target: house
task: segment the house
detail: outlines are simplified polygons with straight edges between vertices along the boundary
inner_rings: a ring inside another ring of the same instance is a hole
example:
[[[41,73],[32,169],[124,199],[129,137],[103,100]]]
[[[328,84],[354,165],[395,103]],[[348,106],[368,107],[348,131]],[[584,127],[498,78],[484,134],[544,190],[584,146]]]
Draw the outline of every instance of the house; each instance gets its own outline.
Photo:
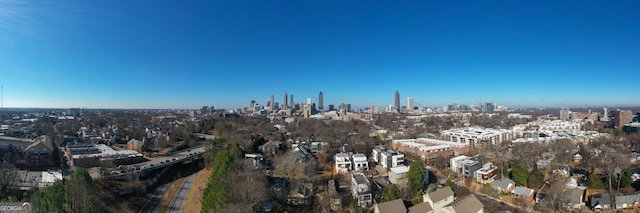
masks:
[[[574,163],[582,163],[583,159],[583,156],[581,154],[577,153],[576,153],[573,158]]]
[[[403,165],[401,166],[395,167],[390,169],[389,176],[389,182],[393,184],[400,184],[407,181],[407,176],[409,169],[409,167]]]
[[[388,169],[402,165],[403,165],[404,161],[404,155],[399,153],[399,152],[391,150],[385,150],[385,151],[381,153],[381,155],[380,160],[381,160],[380,164],[383,168]]]
[[[462,155],[460,156],[454,157],[450,159],[450,166],[452,171],[456,173],[462,173],[463,166],[462,162],[465,160],[470,159],[470,157]]]
[[[513,191],[515,188],[515,182],[512,180],[508,178],[506,178],[502,180],[495,181],[492,183],[491,184],[491,188],[495,189],[498,193],[507,193]]]
[[[512,196],[513,194],[514,198],[520,199],[527,202],[532,202],[534,199],[534,190],[529,188],[516,186],[514,190],[512,192]]]
[[[615,199],[616,203],[616,208],[619,209],[636,208],[640,207],[640,194],[636,193],[632,194],[622,195],[616,195]]]
[[[369,171],[369,167],[368,162],[366,155],[365,155],[361,153],[357,153],[352,155],[352,162],[353,170],[357,172],[362,172]]]
[[[340,211],[340,210],[342,207],[342,198],[338,192],[337,193],[335,181],[332,179],[328,181],[328,194],[330,206],[330,209],[333,211]]]
[[[429,203],[432,208],[434,209],[434,213],[440,213],[443,207],[448,205],[455,201],[454,194],[454,193],[450,187],[445,187],[436,191],[426,194],[423,195],[423,202],[428,203]]]
[[[335,172],[338,173],[347,173],[351,170],[352,166],[351,164],[352,162],[348,153],[338,153],[334,155],[335,163]]]
[[[541,159],[537,161],[536,160],[536,165],[538,169],[545,169],[549,168],[551,163],[551,159]]]
[[[444,213],[483,213],[484,211],[484,205],[479,201],[475,195],[472,194],[457,200],[456,202],[450,205],[443,208],[442,211]]]
[[[407,213],[407,209],[404,204],[403,200],[401,199],[402,198],[394,200],[380,203],[374,205],[374,213]]]
[[[351,176],[351,189],[353,198],[357,201],[357,205],[364,208],[368,207],[372,205],[372,194],[371,185],[369,181],[363,173],[353,173]]]
[[[433,213],[434,211],[430,204],[425,202],[423,202],[410,207],[408,213]]]
[[[566,208],[571,209],[579,209],[583,206],[586,205],[582,201],[583,199],[584,189],[576,188],[571,188],[573,189],[569,189],[565,190],[564,197],[567,199]]]
[[[491,163],[486,163],[480,169],[476,171],[476,181],[481,184],[488,184],[494,182],[497,177],[499,172],[498,168]]]
[[[299,185],[294,187],[293,186],[286,199],[287,204],[296,206],[303,205],[307,205],[311,203],[313,194],[313,184],[311,183],[304,183]]]
[[[590,197],[589,201],[589,205],[593,210],[598,211],[604,209],[608,209],[610,208],[611,200],[609,194],[605,193],[601,194],[595,194]]]
[[[476,160],[470,160],[470,159],[462,162],[463,164],[463,171],[464,177],[471,177],[469,176],[475,177],[476,173],[476,171],[480,169],[482,166],[481,162]]]

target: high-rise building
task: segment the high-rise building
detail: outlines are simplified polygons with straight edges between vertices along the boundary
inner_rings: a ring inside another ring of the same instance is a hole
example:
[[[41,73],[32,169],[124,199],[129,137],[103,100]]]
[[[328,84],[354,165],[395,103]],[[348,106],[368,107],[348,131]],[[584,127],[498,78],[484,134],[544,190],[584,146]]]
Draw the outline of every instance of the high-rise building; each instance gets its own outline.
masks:
[[[275,110],[274,106],[275,106],[274,101],[274,97],[273,93],[270,97],[269,108],[270,111],[274,111]]]
[[[614,113],[614,126],[618,128],[623,128],[624,126],[625,125],[631,123],[633,114],[632,113],[630,110],[619,110]]]
[[[311,105],[312,103],[312,99],[311,98],[307,98],[307,102],[306,103],[307,105]]]
[[[414,106],[414,99],[412,97],[408,97],[407,100],[407,111],[409,112],[413,112]]]
[[[563,120],[569,120],[570,118],[570,116],[571,112],[566,108],[562,108],[560,111],[560,119]]]
[[[290,103],[289,107],[290,105],[290,108],[294,108],[295,104],[294,103],[293,97],[294,98],[293,94],[290,95],[290,101],[289,99]]]
[[[400,110],[400,95],[398,90],[396,90],[395,95],[394,105],[396,109],[396,110]]]
[[[288,97],[286,92],[284,92],[283,98],[283,102],[282,107],[281,105],[282,110],[286,110],[288,108],[287,106],[287,102],[288,104],[287,99]]]
[[[319,92],[318,101],[318,108],[321,112],[324,108],[323,101],[323,92],[321,91]]]

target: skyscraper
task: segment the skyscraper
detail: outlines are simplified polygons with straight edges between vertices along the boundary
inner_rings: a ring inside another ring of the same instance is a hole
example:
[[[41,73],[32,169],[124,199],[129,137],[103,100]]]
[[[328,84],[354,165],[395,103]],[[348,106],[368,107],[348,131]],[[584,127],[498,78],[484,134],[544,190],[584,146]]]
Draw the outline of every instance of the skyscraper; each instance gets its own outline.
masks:
[[[400,108],[400,95],[398,90],[396,90],[395,95],[395,99],[394,103],[396,110],[398,110],[399,112]]]
[[[274,101],[274,97],[273,93],[270,97],[269,108],[270,111],[272,111],[276,108],[273,107],[275,106]]]
[[[414,104],[414,99],[412,97],[408,97],[407,100],[407,112],[413,112]]]
[[[323,95],[322,91],[319,92],[318,101],[318,108],[321,112],[324,109],[323,104]]]
[[[283,98],[283,102],[282,107],[281,105],[282,110],[286,110],[288,108],[287,106],[287,102],[288,104],[287,99],[288,97],[286,92],[284,92]]]
[[[289,106],[292,108],[296,107],[295,106],[293,98],[294,98],[293,94],[290,95],[290,101],[289,99],[290,103]]]

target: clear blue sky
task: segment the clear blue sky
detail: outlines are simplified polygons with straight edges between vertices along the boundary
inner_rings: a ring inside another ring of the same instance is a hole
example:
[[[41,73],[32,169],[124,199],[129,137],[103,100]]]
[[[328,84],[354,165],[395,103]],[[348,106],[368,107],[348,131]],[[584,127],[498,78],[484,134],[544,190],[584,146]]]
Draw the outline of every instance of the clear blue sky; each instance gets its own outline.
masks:
[[[640,72],[640,1],[616,1],[614,5],[603,1],[404,1],[224,1],[107,0],[103,1],[72,1],[58,0],[42,1],[0,0],[0,82],[4,87],[4,107],[164,108],[196,108],[207,104],[222,108],[248,106],[252,98],[265,105],[272,93],[280,103],[284,91],[295,96],[296,102],[303,102],[323,91],[326,104],[350,103],[355,106],[386,105],[393,104],[394,92],[399,89],[403,106],[407,97],[413,97],[418,105],[437,106],[453,103],[474,104],[481,100],[516,106],[640,105],[638,85]]]

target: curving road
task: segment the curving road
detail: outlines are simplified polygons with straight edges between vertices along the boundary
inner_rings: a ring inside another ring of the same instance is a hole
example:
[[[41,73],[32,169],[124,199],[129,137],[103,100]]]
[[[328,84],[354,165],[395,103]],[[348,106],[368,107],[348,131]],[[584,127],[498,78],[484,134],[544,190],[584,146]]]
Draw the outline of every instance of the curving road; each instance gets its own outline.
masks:
[[[174,195],[168,207],[167,208],[166,212],[182,212],[183,207],[185,201],[198,173],[194,173],[186,177]]]

